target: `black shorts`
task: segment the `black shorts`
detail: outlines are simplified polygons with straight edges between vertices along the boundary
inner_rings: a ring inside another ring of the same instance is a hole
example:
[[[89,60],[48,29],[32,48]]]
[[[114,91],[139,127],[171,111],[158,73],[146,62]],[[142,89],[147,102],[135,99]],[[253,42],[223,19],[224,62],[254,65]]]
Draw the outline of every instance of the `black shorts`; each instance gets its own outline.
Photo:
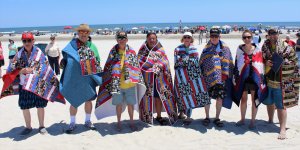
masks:
[[[218,99],[219,98],[223,100],[226,96],[225,83],[223,84],[217,84],[210,88],[209,88],[208,92],[210,97],[214,99]]]
[[[45,108],[47,105],[48,101],[36,95],[35,94],[22,89],[22,87],[23,86],[19,85],[19,100],[18,102],[19,106],[22,110],[26,109],[30,109],[35,107],[38,108]]]
[[[4,59],[2,60],[0,60],[0,67],[4,66],[5,64]]]
[[[9,56],[9,59],[13,59],[15,56],[16,55],[13,55]]]

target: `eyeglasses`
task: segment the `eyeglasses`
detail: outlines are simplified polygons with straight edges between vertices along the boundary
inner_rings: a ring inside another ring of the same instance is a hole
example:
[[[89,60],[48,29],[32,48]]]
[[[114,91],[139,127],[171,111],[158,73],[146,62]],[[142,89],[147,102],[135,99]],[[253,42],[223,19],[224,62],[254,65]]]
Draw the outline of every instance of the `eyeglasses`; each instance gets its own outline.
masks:
[[[219,36],[217,35],[211,35],[210,38],[219,38]]]
[[[184,36],[183,39],[191,39],[191,37],[189,36]]]
[[[31,43],[33,41],[30,39],[25,40],[27,39],[25,39],[21,41],[25,44],[26,43]]]
[[[244,36],[241,38],[246,39],[252,39],[252,36]]]
[[[89,31],[79,30],[78,33],[82,34],[86,34],[91,33]]]

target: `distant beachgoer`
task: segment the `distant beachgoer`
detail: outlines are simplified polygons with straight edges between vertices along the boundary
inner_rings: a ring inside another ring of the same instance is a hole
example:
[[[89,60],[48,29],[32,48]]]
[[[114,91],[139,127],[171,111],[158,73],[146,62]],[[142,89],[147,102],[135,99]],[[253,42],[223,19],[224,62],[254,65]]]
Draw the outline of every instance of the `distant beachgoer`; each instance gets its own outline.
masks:
[[[97,97],[96,87],[102,84],[100,74],[102,71],[100,64],[100,59],[97,47],[93,43],[88,41],[88,37],[93,30],[86,24],[80,24],[78,28],[74,29],[78,32],[78,38],[72,39],[68,44],[62,51],[63,58],[62,61],[63,71],[62,75],[60,79],[60,84],[59,88],[61,93],[71,105],[69,109],[70,111],[70,122],[69,127],[66,131],[67,134],[72,134],[76,128],[76,116],[79,105],[85,104],[85,121],[84,126],[88,129],[92,130],[96,130],[95,126],[91,122],[92,105],[92,101]]]
[[[140,66],[147,89],[146,93],[141,101],[139,111],[140,109],[140,119],[145,122],[152,124],[153,122],[153,115],[156,109],[157,116],[155,120],[162,125],[173,124],[177,119],[177,108],[173,88],[173,83],[172,78],[169,61],[167,57],[166,53],[162,45],[157,39],[157,35],[154,33],[148,33],[146,37],[146,41],[141,47],[138,53],[138,57]],[[164,110],[167,112],[169,118],[163,118],[160,113]]]
[[[51,35],[50,39],[51,41],[47,46],[45,49],[45,54],[46,52],[49,62],[49,63],[52,69],[55,70],[56,75],[60,75],[60,73],[59,62],[61,53],[59,48],[56,42],[55,41],[55,36],[53,35]]]
[[[296,46],[296,51],[298,58],[298,65],[300,65],[300,58],[299,60],[300,56],[300,33],[297,33],[296,35],[298,39],[297,40],[296,44],[295,48]]]
[[[44,123],[45,112],[44,108],[48,105],[48,101],[54,102],[55,101],[65,103],[64,98],[59,94],[58,81],[52,69],[48,64],[47,59],[43,53],[38,47],[34,46],[34,37],[32,33],[28,32],[22,34],[23,48],[17,53],[8,67],[7,72],[3,77],[4,84],[2,89],[1,98],[6,96],[13,95],[19,95],[18,104],[23,113],[24,118],[26,125],[25,129],[19,135],[25,136],[29,134],[33,131],[31,124],[30,108],[37,108],[37,113],[39,122],[39,126],[38,130],[40,134],[46,134],[47,132]]]
[[[199,45],[202,44],[203,37],[204,31],[202,30],[200,30],[199,37]]]
[[[199,62],[199,55],[196,47],[193,46],[194,39],[190,32],[185,32],[181,40],[182,44],[175,48],[174,53],[174,61],[175,77],[174,82],[175,96],[177,104],[179,111],[179,119],[185,119],[184,122],[187,125],[192,122],[191,116],[193,108],[203,107],[210,104],[210,98],[206,89],[206,86],[200,69]],[[186,113],[187,119],[185,116]]]
[[[12,61],[12,60],[17,52],[18,52],[17,46],[14,44],[14,40],[10,39],[9,38],[9,43],[8,47],[9,51],[9,60]]]
[[[280,127],[280,130],[278,138],[282,140],[286,138],[286,132],[287,112],[286,108],[292,107],[298,105],[299,94],[299,85],[294,81],[299,81],[299,66],[297,66],[297,57],[295,53],[294,48],[290,46],[286,43],[279,39],[279,32],[275,29],[271,29],[268,31],[269,39],[264,42],[262,49],[264,59],[266,79],[267,84],[268,88],[268,94],[267,98],[263,102],[263,104],[267,105],[268,114],[269,118],[269,123],[273,123],[274,114],[276,105]],[[281,66],[276,64],[277,68],[271,68],[274,64],[273,60],[274,55],[277,55],[277,59],[282,58],[282,62]]]
[[[210,36],[210,35],[209,31],[207,31],[205,36],[206,38],[206,43],[208,43]]]
[[[290,39],[290,35],[286,35],[286,40],[283,42],[285,42],[290,46],[294,48],[295,48],[296,44],[293,40]]]
[[[233,62],[231,52],[228,46],[226,46],[224,42],[220,40],[220,36],[221,30],[213,28],[210,30],[210,40],[203,50],[200,59],[200,67],[204,77],[209,94],[211,98],[216,100],[216,117],[213,123],[218,127],[223,127],[224,125],[220,119],[220,115],[222,106],[226,108],[230,109],[232,104],[232,78],[234,66]],[[203,126],[208,126],[210,122],[209,115],[209,109],[210,105],[206,105],[205,108],[206,118],[202,122]]]
[[[128,112],[130,119],[130,124],[129,126],[132,131],[138,130],[133,121],[134,111],[134,106],[138,107],[140,101],[143,97],[146,91],[146,88],[141,71],[139,67],[138,58],[134,50],[127,44],[128,40],[127,34],[123,31],[119,31],[116,35],[117,44],[112,48],[110,52],[104,68],[102,79],[104,84],[101,85],[99,89],[99,96],[96,103],[96,108],[95,113],[98,119],[103,118],[100,116],[107,116],[104,114],[111,114],[115,115],[115,111],[117,115],[117,129],[120,133],[122,130],[121,119],[121,115],[127,105]]]
[[[243,40],[244,44],[238,46],[236,54],[234,73],[233,84],[234,82],[234,102],[240,106],[241,116],[241,120],[236,123],[236,126],[243,126],[245,123],[245,118],[247,107],[247,100],[248,94],[251,94],[252,111],[250,124],[249,127],[250,130],[254,130],[256,128],[255,124],[255,120],[259,104],[265,99],[267,92],[266,84],[264,78],[262,78],[264,75],[264,67],[262,53],[260,47],[252,42],[253,35],[251,31],[245,30],[242,35]]]
[[[254,44],[256,44],[258,47],[261,41],[261,38],[259,34],[259,32],[257,29],[255,32],[255,35],[253,36],[253,40],[252,40]]]
[[[0,43],[0,78],[2,78],[2,66],[4,66],[5,65],[3,52],[1,40]]]

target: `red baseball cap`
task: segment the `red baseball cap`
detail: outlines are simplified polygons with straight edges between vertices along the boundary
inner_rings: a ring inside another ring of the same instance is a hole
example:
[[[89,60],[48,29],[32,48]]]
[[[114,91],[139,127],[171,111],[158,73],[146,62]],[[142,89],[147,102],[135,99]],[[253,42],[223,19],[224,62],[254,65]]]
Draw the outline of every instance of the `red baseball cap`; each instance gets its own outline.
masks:
[[[35,40],[34,39],[34,37],[32,33],[31,32],[27,32],[22,34],[22,39],[21,37],[22,40],[27,39]]]

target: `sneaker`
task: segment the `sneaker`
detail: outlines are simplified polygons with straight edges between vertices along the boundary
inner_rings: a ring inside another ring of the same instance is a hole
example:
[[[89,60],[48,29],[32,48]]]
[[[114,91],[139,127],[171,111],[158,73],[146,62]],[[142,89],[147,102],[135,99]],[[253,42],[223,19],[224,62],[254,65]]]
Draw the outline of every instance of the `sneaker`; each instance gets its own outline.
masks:
[[[40,134],[44,135],[48,133],[45,127],[39,127],[39,129],[38,129]]]
[[[85,127],[91,130],[96,130],[96,128],[92,123],[91,121],[86,121],[84,125]]]
[[[31,133],[32,132],[32,128],[25,128],[20,134],[21,136],[25,136]]]
[[[67,134],[72,134],[76,128],[76,127],[75,123],[71,123],[69,126],[69,127],[66,131]]]

